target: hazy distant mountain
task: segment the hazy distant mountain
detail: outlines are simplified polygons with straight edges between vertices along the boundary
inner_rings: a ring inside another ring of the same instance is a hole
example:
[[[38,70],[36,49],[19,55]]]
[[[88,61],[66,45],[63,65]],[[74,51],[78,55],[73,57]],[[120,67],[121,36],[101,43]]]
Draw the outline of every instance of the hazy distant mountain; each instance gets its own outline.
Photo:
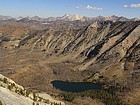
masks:
[[[56,21],[58,19],[54,17],[50,17],[43,20],[46,21]]]
[[[101,16],[96,16],[98,17],[94,17],[89,20],[101,21],[105,21],[105,17]]]
[[[14,19],[18,21],[16,22],[21,22],[36,21],[41,22],[54,21],[58,20],[67,21],[77,21],[75,20],[84,21],[89,21],[87,20],[96,21],[108,21],[106,20],[115,22],[118,21],[136,21],[140,20],[139,18],[128,19],[128,18],[122,16],[120,17],[114,15],[107,17],[102,16],[92,17],[88,17],[75,14],[65,14],[64,16],[60,17],[56,17],[42,18],[38,16],[28,17],[30,16],[24,17],[13,18],[9,16],[4,16],[0,15],[0,21]]]
[[[42,18],[38,16],[33,16],[35,17],[29,17],[30,20],[34,20],[41,21],[42,19]]]
[[[19,20],[20,20],[24,18],[25,17],[20,16],[14,19]]]
[[[65,14],[64,16],[57,18],[59,19],[67,21],[77,21],[75,20],[85,21],[89,18],[88,17],[82,16],[75,14]]]
[[[105,20],[115,21],[113,22],[118,21],[129,21],[129,19],[125,17],[121,17],[123,16],[119,17],[114,15],[113,16],[107,17],[105,17]]]
[[[0,21],[3,20],[7,20],[13,18],[9,16],[4,16],[0,15]]]
[[[24,19],[29,20],[43,21],[45,19],[38,16],[28,17],[30,16],[25,17],[21,17],[21,16],[15,19],[18,20],[26,20]]]
[[[16,21],[18,22],[28,22],[29,20],[29,18],[25,17],[26,18],[22,18],[18,20]]]
[[[123,16],[119,17],[114,15],[113,16],[107,17],[100,16],[91,18],[91,20],[100,21],[107,21],[107,20],[115,22],[118,21],[128,21],[132,20],[125,17],[121,17]]]
[[[106,17],[105,16],[105,20],[117,21],[119,18],[118,16],[112,15],[114,16]]]
[[[140,18],[132,18],[131,21],[139,21],[140,19]]]

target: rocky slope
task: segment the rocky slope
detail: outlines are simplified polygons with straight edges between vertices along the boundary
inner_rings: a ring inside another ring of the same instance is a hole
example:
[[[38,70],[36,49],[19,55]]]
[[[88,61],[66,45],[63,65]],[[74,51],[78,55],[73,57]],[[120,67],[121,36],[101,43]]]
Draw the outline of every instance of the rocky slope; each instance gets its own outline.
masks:
[[[82,63],[84,62],[84,66],[81,68],[85,67],[85,68],[93,64],[108,60],[108,61],[113,58],[115,62],[121,60],[127,53],[130,48],[133,47],[134,43],[139,43],[139,31],[140,25],[139,27],[140,22],[122,22],[110,23],[112,22],[104,23],[96,22],[94,23],[81,29],[76,29],[57,30],[59,31],[51,30],[46,30],[38,32],[36,32],[31,35],[27,36],[21,40],[20,41],[18,47],[21,48],[29,48],[33,50],[41,50],[45,52],[47,56],[55,56],[64,57],[67,59],[70,55],[70,57],[69,61],[74,60],[75,62]]]
[[[59,105],[59,104],[62,105],[66,105],[63,102],[52,99],[51,96],[45,93],[36,93],[30,92],[26,90],[21,86],[15,83],[15,82],[8,78],[0,74],[0,101],[2,104],[3,105],[34,105],[32,104],[37,105],[35,104],[40,105],[55,105],[57,103]]]
[[[5,75],[11,78],[19,84],[28,88],[43,91],[47,91],[54,92],[53,87],[49,84],[53,80],[78,81],[83,81],[83,80],[95,82],[100,82],[109,84],[115,86],[119,84],[121,88],[127,90],[123,92],[127,92],[128,89],[132,91],[137,88],[138,90],[140,87],[140,79],[139,81],[140,68],[140,21],[119,21],[115,22],[109,21],[101,21],[79,22],[70,22],[58,21],[56,22],[51,22],[45,26],[44,30],[39,29],[31,27],[26,28],[21,25],[16,28],[7,28],[7,26],[1,26],[0,31],[1,32],[0,37],[0,72]],[[7,30],[11,30],[8,33]],[[5,28],[2,27],[6,27],[6,31]]]

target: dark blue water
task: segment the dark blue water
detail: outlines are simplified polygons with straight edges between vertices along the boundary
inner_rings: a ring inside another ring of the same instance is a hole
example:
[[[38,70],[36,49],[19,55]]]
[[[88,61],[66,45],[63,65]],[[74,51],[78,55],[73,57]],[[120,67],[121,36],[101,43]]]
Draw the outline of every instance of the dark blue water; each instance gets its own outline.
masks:
[[[88,82],[67,82],[56,80],[54,81],[53,81],[50,83],[54,86],[53,87],[62,91],[69,92],[81,92],[89,90],[101,90],[102,88],[101,84]]]

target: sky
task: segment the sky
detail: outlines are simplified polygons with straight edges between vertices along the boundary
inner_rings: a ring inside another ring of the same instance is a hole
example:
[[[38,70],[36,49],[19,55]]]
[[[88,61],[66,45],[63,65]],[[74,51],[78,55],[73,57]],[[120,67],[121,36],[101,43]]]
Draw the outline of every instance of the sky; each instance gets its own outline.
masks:
[[[14,17],[23,16],[31,16],[50,17],[58,17],[62,16],[66,14],[76,14],[85,16],[89,17],[104,16],[112,16],[110,15],[124,16],[130,18],[136,17],[140,18],[140,0],[0,0],[0,15],[10,16]]]

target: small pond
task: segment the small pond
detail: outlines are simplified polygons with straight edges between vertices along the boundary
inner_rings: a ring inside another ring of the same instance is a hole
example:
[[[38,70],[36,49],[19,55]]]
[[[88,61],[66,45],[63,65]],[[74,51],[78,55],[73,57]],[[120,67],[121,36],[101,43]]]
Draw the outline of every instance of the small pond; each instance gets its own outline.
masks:
[[[69,92],[80,92],[90,90],[101,90],[102,88],[101,84],[97,83],[85,82],[68,82],[56,80],[54,81],[51,82],[51,83],[53,86],[55,88],[62,91]]]

